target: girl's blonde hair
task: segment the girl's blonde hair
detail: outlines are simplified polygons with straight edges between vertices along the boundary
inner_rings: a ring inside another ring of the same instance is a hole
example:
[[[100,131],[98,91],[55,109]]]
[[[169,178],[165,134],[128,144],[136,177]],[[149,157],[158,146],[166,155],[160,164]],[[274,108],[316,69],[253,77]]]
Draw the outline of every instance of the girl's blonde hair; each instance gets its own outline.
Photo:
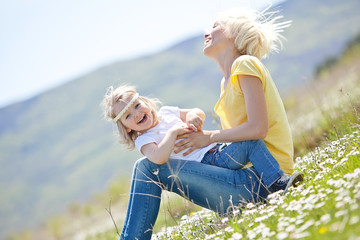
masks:
[[[119,103],[123,102],[127,99],[134,97],[137,92],[134,86],[123,85],[116,88],[112,86],[108,88],[103,100],[102,105],[104,114],[104,118],[110,121],[114,121],[114,118],[120,113],[121,109],[118,108],[120,107],[116,107]],[[118,132],[121,144],[125,144],[129,149],[133,149],[135,146],[135,140],[141,133],[134,131],[127,132],[127,130],[120,120],[115,122],[118,129]],[[158,104],[160,104],[160,100],[153,98],[148,98],[143,96],[139,96],[138,99],[148,106],[150,108],[153,115],[154,119],[157,119]]]
[[[290,26],[291,21],[287,21],[281,22],[282,16],[276,16],[277,12],[267,12],[269,8],[268,8],[261,12],[257,12],[249,9],[235,9],[222,13],[218,16],[217,21],[225,30],[225,35],[229,38],[234,38],[234,42],[235,46],[242,55],[251,55],[256,57],[261,60],[263,58],[267,56],[273,51],[278,52],[282,45],[282,40],[285,39],[281,34],[284,28]]]

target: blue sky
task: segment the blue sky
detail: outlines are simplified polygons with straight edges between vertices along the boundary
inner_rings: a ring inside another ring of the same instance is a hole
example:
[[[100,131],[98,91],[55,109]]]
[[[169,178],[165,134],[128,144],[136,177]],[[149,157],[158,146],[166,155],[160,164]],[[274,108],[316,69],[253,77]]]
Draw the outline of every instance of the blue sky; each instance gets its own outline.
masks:
[[[129,59],[157,52],[185,39],[203,33],[205,29],[211,25],[218,12],[232,8],[242,6],[260,9],[271,3],[275,4],[283,0],[210,0],[141,0],[135,1],[109,0],[0,0],[0,107],[28,98],[85,74],[99,67],[116,61]]]

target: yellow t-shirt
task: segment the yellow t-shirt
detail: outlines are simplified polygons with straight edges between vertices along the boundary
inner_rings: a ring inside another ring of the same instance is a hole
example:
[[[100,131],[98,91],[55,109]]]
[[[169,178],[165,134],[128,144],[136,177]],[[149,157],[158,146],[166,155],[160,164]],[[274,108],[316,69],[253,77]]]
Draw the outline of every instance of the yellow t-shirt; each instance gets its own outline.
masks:
[[[248,75],[257,77],[261,80],[263,87],[267,106],[269,126],[268,134],[264,140],[266,145],[271,153],[278,162],[282,170],[288,174],[292,174],[294,165],[293,156],[293,143],[290,128],[282,100],[276,87],[267,69],[258,58],[247,55],[243,55],[236,59],[232,66],[232,74],[225,90],[224,87],[224,79],[222,80],[221,87],[221,95],[214,109],[216,113],[220,118],[223,130],[235,127],[247,121],[247,116],[244,96],[239,84],[239,75]]]

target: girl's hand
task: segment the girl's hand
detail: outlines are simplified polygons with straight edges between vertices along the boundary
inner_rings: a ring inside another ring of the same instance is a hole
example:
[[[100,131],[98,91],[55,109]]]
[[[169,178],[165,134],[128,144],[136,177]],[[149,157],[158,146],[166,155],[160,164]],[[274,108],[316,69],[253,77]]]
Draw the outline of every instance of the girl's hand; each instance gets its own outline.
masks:
[[[188,127],[194,131],[201,131],[202,129],[203,121],[200,116],[193,112],[188,112],[186,116],[186,123]]]
[[[210,138],[211,132],[209,131],[198,131],[194,132],[190,132],[179,135],[178,134],[178,139],[182,139],[182,140],[175,144],[174,151],[176,153],[178,153],[186,149],[189,149],[182,155],[186,156],[195,150],[199,148],[205,147],[211,143]]]
[[[175,134],[176,134],[177,138],[175,139],[179,139],[178,135],[183,135],[187,133],[193,132],[193,130],[189,128],[185,125],[184,125],[179,124],[175,125],[168,130],[172,132]]]
[[[151,161],[157,164],[163,164],[167,162],[172,151],[173,151],[175,142],[176,142],[178,135],[183,135],[188,133],[192,131],[192,130],[187,127],[185,123],[181,124],[179,124],[174,126],[170,129],[167,132],[165,136],[161,141],[161,142],[157,144],[153,142],[143,145],[141,149],[142,154],[143,154]]]

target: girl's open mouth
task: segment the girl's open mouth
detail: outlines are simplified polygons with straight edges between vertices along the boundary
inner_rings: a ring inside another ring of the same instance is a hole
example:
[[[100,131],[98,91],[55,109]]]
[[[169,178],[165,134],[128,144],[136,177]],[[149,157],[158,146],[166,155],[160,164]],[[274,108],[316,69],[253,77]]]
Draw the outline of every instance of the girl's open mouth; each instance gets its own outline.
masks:
[[[139,124],[144,123],[148,118],[146,114],[145,114],[142,119],[137,123]]]

